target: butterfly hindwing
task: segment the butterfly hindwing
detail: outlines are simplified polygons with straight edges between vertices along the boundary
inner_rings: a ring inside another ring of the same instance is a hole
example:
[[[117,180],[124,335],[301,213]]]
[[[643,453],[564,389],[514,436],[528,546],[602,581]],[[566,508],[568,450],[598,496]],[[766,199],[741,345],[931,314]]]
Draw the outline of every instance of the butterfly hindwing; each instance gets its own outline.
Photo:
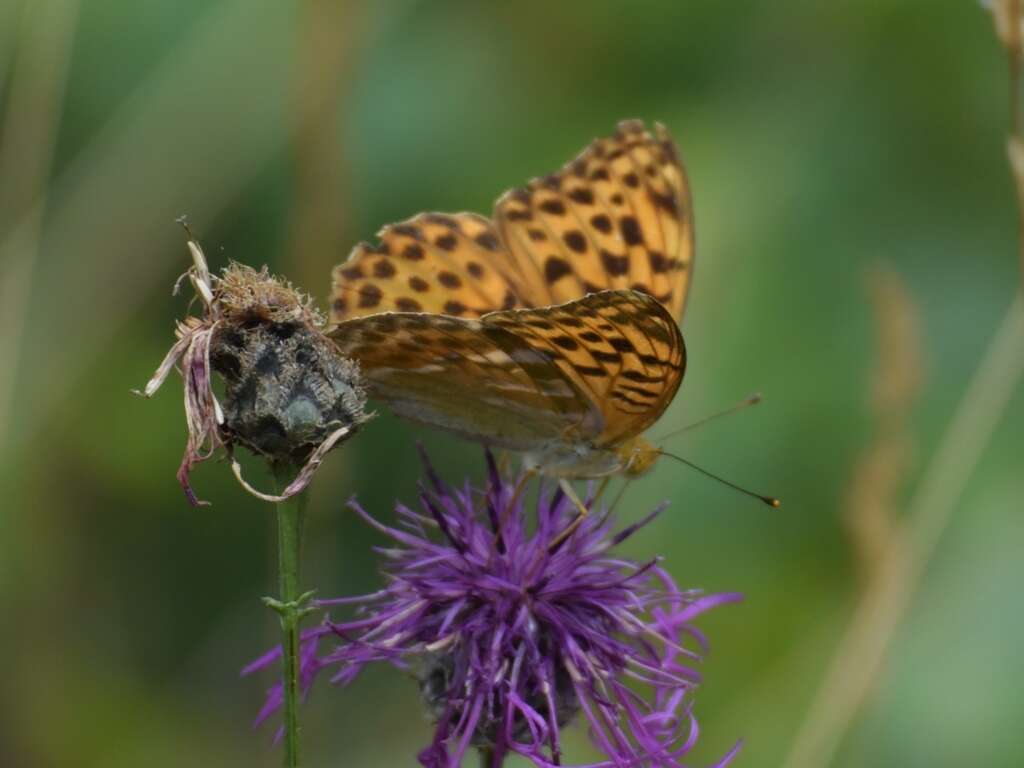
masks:
[[[434,313],[454,316],[477,317],[488,312],[522,305],[504,275],[510,255],[499,239],[492,223],[482,216],[469,213],[450,214],[428,213],[384,228],[379,234],[380,245],[358,244],[347,261],[334,268],[331,313],[333,323],[388,311]]]
[[[654,136],[638,121],[623,121],[612,136],[598,139],[563,169],[503,195],[495,207],[495,222],[473,213],[446,214],[428,213],[382,229],[378,246],[362,243],[334,270],[331,319],[335,322],[387,311],[436,313],[476,318],[491,311],[558,304],[605,289],[631,289],[648,293],[667,306],[674,317],[681,317],[689,285],[693,256],[693,231],[688,185],[674,145],[665,128],[656,124]]]

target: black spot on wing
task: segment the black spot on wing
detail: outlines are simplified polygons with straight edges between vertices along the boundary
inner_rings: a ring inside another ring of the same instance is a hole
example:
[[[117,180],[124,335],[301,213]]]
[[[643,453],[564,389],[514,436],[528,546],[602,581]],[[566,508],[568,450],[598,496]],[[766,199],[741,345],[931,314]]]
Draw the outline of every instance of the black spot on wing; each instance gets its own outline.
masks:
[[[546,281],[550,284],[557,282],[560,278],[572,273],[572,269],[569,263],[564,259],[555,256],[551,256],[546,260],[544,271]]]

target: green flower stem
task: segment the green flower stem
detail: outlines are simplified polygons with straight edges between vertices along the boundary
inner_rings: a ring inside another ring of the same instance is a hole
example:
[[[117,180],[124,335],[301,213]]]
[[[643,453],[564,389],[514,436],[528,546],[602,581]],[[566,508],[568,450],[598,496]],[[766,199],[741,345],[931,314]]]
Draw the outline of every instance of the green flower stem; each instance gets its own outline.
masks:
[[[297,768],[299,764],[299,720],[298,716],[299,696],[299,623],[312,610],[306,606],[314,593],[299,594],[301,539],[306,497],[304,492],[277,504],[280,599],[264,598],[264,602],[279,614],[282,629],[284,761],[285,768]],[[287,486],[295,468],[285,463],[274,463],[273,469],[279,494]]]

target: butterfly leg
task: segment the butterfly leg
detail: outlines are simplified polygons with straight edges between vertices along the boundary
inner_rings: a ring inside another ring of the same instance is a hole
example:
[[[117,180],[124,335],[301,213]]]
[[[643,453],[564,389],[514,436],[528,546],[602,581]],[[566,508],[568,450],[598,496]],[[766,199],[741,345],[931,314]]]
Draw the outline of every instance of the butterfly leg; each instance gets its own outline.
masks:
[[[497,464],[499,475],[503,477],[509,474],[512,468],[512,462],[510,454],[508,452],[502,451],[499,455]]]
[[[500,529],[504,529],[512,510],[513,510],[524,492],[527,484],[531,479],[537,475],[537,468],[526,468],[517,482],[512,495],[508,503],[501,514]]]
[[[553,551],[559,547],[563,542],[571,536],[584,520],[589,513],[588,509],[579,498],[569,481],[563,477],[559,481],[559,486],[568,499],[577,507],[577,515],[562,532],[557,535],[549,545],[549,551]]]
[[[611,515],[623,497],[625,492],[632,481],[632,478],[626,478],[608,509],[608,514]]]

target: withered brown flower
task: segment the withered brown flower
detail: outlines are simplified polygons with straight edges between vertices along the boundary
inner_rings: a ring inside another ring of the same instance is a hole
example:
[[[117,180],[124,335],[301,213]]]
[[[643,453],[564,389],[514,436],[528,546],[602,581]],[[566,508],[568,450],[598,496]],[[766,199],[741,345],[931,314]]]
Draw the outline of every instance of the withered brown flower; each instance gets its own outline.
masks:
[[[287,282],[271,275],[265,266],[259,270],[233,262],[218,276],[211,274],[201,247],[189,231],[188,245],[194,264],[175,285],[176,293],[183,278],[187,276],[204,308],[202,317],[190,316],[176,326],[178,339],[140,395],[151,398],[180,360],[188,438],[177,477],[191,503],[201,505],[188,480],[192,466],[213,456],[218,448],[225,448],[237,479],[249,492],[267,501],[280,501],[305,489],[326,453],[351,434],[368,418],[357,364],[342,356],[322,331],[324,320],[309,298]],[[280,495],[268,495],[255,490],[243,478],[232,448],[239,444],[272,462],[302,465],[296,477]],[[212,370],[220,374],[224,384],[223,401],[214,392]]]

